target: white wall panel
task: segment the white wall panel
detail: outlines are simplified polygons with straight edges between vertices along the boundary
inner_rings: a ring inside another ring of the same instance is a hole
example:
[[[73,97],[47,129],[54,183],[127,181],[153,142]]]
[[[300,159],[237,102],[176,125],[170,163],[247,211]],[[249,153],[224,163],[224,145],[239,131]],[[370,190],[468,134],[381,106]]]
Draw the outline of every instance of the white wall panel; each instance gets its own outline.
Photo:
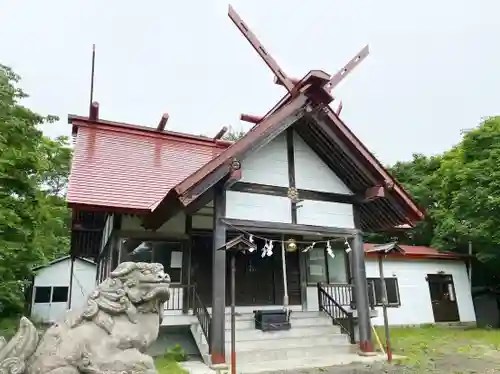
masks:
[[[242,177],[241,181],[247,182],[285,187],[289,187],[286,138],[284,133],[279,135],[269,143],[254,153],[247,156],[242,162]]]
[[[227,191],[226,200],[226,218],[250,220],[274,222],[291,223],[291,207],[290,200],[286,197],[281,197],[257,194],[232,191]]]
[[[299,189],[345,194],[353,194],[342,181],[319,157],[305,142],[295,131],[294,136],[295,168],[296,187]]]
[[[297,205],[301,206],[297,211],[297,223],[300,224],[331,227],[346,228],[354,228],[353,208],[351,204],[340,203],[320,201],[304,200]]]

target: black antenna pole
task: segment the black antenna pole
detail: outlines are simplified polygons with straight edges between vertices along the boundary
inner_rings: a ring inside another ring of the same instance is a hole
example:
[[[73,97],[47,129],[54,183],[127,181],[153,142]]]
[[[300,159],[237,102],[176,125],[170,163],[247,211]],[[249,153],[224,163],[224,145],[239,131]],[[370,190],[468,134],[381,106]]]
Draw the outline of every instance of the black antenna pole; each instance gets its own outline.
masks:
[[[95,63],[95,44],[93,44],[92,60],[91,75],[90,97],[90,102],[89,107],[93,106],[92,105],[93,100],[94,82]]]

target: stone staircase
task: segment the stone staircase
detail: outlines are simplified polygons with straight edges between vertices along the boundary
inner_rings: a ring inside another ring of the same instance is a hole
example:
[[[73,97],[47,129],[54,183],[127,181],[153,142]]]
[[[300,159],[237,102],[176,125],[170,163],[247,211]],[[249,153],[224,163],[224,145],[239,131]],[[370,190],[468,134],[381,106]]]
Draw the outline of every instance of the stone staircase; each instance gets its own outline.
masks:
[[[295,369],[311,367],[321,367],[342,364],[354,361],[352,356],[356,354],[356,346],[350,344],[348,335],[342,334],[339,327],[333,325],[331,319],[322,312],[296,312],[291,313],[291,319],[292,329],[285,331],[263,332],[254,328],[254,316],[252,312],[236,316],[236,346],[237,368],[238,373],[256,373],[266,371]],[[209,365],[208,346],[199,326],[194,324],[191,330],[205,362]],[[230,315],[226,313],[226,361],[230,363],[231,345]]]

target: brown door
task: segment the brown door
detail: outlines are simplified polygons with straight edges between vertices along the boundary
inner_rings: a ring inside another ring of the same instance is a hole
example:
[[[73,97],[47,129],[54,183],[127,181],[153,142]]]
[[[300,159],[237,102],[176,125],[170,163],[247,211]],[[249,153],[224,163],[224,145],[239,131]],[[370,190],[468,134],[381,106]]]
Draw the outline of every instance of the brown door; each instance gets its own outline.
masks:
[[[236,253],[236,272],[235,277],[236,281],[235,298],[237,306],[268,305],[274,304],[274,284],[273,263],[272,258],[266,257],[262,259],[260,250],[253,253]],[[226,283],[228,292],[230,289],[230,272],[229,270]],[[227,291],[227,304],[230,305],[230,295]],[[230,255],[228,255],[228,271],[230,268]]]
[[[456,322],[460,321],[453,279],[452,275],[444,274],[429,274],[427,277],[435,322]]]

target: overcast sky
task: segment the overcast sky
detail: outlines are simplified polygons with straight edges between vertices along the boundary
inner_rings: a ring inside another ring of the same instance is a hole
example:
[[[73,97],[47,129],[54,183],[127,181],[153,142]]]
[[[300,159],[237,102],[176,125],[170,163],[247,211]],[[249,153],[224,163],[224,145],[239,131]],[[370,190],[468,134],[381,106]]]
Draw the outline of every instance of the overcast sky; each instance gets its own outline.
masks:
[[[286,91],[272,84],[272,74],[227,16],[227,2],[219,0],[174,1],[46,0],[0,0],[0,62],[12,67],[23,79],[22,86],[31,96],[25,104],[41,113],[58,115],[62,121],[45,129],[47,136],[70,135],[67,113],[87,115],[88,110],[92,43],[96,44],[96,69],[94,97],[100,104],[100,118],[155,127],[164,111],[171,115],[167,126],[172,130],[213,136],[224,125],[246,129],[250,126],[239,121],[239,113],[265,114]],[[376,0],[233,0],[232,4],[288,75],[301,77],[311,69],[322,69],[333,74],[366,44],[370,45],[370,55],[333,93],[344,102],[341,118],[384,164],[406,159],[416,152],[432,154],[441,152],[460,140],[460,129],[476,126],[483,116],[496,115],[500,110],[500,28],[498,22],[499,0],[422,0],[418,1]]]

